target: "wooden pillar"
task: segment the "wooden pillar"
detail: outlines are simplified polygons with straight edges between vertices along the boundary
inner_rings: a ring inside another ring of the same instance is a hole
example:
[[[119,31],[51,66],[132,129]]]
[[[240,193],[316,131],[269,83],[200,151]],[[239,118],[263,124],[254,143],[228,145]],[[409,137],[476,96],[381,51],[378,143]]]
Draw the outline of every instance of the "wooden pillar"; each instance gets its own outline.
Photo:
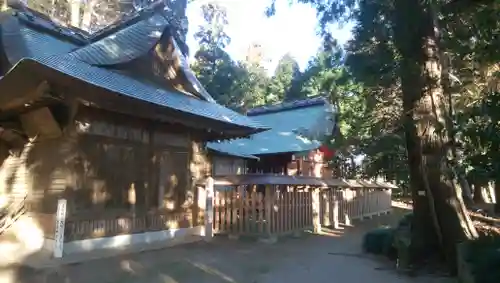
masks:
[[[374,195],[372,189],[363,187],[362,189],[363,195],[363,205],[361,219],[367,218],[368,219],[372,219],[373,212],[372,209],[372,204]]]
[[[277,235],[273,234],[272,225],[273,225],[272,220],[272,218],[274,206],[273,207],[274,201],[274,191],[272,186],[270,185],[266,185],[265,190],[264,202],[265,216],[265,228],[264,237],[259,240],[262,242],[271,244],[277,242]]]
[[[348,226],[352,225],[351,224],[351,215],[350,210],[351,212],[351,207],[352,197],[350,188],[345,188],[347,189],[342,190],[342,194],[344,203],[345,211],[341,212],[344,213],[344,224]],[[349,198],[346,197],[346,196],[349,191]]]
[[[390,187],[387,191],[387,200],[386,209],[386,213],[389,214],[392,212],[392,190]]]
[[[135,185],[136,184],[132,183],[129,188],[128,193],[128,200],[130,207],[131,212],[135,218],[136,206],[136,192]]]
[[[321,191],[317,188],[314,188],[312,192],[312,213],[313,219],[314,233],[320,233],[321,231],[320,211],[320,204],[319,191]]]
[[[206,195],[205,204],[205,212],[204,216],[205,222],[205,232],[204,237],[205,241],[210,241],[212,240],[214,236],[213,229],[213,219],[214,213],[213,208],[214,186],[214,180],[212,177],[208,177],[205,184],[205,197]]]
[[[324,211],[321,211],[323,217],[322,222],[322,226],[323,224],[326,228],[327,227],[331,226],[330,215],[330,207],[332,204],[333,199],[331,199],[331,196],[330,189],[326,190],[321,193],[321,201],[322,199],[321,207]]]
[[[157,197],[154,193],[158,188],[158,176],[155,171],[158,167],[158,161],[155,156],[154,147],[154,128],[149,128],[146,132],[148,136],[147,141],[148,141],[147,146],[147,183],[144,189],[145,191],[145,203],[146,209],[150,209],[152,205],[153,206],[158,207],[163,203],[158,201]]]

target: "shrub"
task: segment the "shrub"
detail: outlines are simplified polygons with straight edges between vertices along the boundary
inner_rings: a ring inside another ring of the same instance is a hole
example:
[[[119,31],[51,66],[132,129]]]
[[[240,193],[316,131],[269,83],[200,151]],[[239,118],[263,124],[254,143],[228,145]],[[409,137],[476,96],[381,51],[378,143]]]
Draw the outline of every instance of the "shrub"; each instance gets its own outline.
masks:
[[[409,212],[402,217],[398,223],[397,228],[400,229],[410,229],[413,218],[413,212]]]
[[[412,213],[408,213],[402,217],[395,228],[389,227],[384,227],[378,228],[368,232],[364,235],[363,240],[362,247],[365,252],[379,255],[383,255],[388,257],[392,259],[396,259],[397,253],[395,242],[395,237],[403,232],[410,231],[411,223],[413,215]]]
[[[362,247],[365,252],[380,255],[384,255],[390,257],[394,257],[395,251],[393,244],[394,240],[394,235],[395,229],[390,227],[382,227],[368,232],[364,235],[363,240]]]
[[[469,265],[472,276],[475,280],[476,283],[496,283],[500,282],[500,237],[486,236],[488,237],[481,237],[480,239],[464,243],[463,248],[463,260]]]

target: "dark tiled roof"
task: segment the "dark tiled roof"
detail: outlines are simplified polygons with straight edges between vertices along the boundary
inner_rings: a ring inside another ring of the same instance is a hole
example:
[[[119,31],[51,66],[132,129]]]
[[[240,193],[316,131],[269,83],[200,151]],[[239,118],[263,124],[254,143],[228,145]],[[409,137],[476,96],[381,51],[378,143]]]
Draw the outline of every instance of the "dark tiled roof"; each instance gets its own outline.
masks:
[[[58,55],[62,55],[66,54],[79,47],[73,43],[68,41],[63,41],[52,36],[46,33],[29,28],[23,25],[20,29],[20,34],[29,53],[30,57],[37,58],[41,58],[49,56]]]
[[[248,117],[237,113],[216,103],[201,85],[187,65],[187,62],[180,52],[173,53],[178,57],[185,74],[189,81],[199,93],[200,99],[182,93],[161,88],[141,81],[133,77],[124,75],[113,70],[114,65],[126,62],[142,56],[146,56],[168,30],[168,22],[160,15],[152,15],[132,24],[128,24],[122,29],[117,29],[114,33],[92,43],[76,40],[70,32],[54,35],[53,30],[49,31],[46,23],[35,28],[25,24],[24,13],[2,13],[3,18],[1,26],[3,49],[13,67],[12,71],[24,62],[28,64],[40,64],[63,74],[103,89],[144,102],[209,119],[246,128],[252,128],[255,133],[266,128]],[[28,19],[32,24],[37,20]],[[174,39],[174,46],[177,47]]]
[[[191,97],[181,93],[162,89],[137,81],[130,77],[108,70],[92,66],[68,56],[50,56],[35,61],[57,71],[90,84],[139,100],[174,109],[183,112],[223,122],[246,127],[259,128],[264,128],[259,123],[248,117],[233,111],[218,104]]]
[[[32,55],[28,47],[26,42],[20,32],[21,27],[17,18],[8,16],[2,15],[1,30],[2,41],[4,52],[8,60],[12,65],[24,58]]]

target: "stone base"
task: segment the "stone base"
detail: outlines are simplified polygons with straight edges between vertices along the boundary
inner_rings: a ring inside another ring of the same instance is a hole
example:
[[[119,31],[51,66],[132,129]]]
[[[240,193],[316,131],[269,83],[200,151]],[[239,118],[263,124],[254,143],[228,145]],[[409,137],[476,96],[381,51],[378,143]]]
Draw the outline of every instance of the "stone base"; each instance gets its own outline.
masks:
[[[192,236],[198,236],[201,241],[205,235],[204,226],[198,226],[196,227],[165,230],[163,231],[148,232],[137,234],[128,234],[109,237],[79,240],[65,243],[62,256],[71,254],[82,253],[97,250],[106,249],[122,249],[137,245],[142,246],[150,244],[165,243],[168,247],[168,242],[171,242],[175,244],[182,243],[184,238],[189,238]]]

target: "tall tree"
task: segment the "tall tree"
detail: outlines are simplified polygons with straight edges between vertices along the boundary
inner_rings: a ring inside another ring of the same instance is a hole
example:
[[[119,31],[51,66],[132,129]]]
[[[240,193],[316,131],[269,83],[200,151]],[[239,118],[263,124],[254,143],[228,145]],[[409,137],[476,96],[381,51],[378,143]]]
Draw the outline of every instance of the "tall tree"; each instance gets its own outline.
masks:
[[[267,85],[267,78],[263,69],[258,66],[233,61],[224,49],[230,42],[230,37],[226,34],[225,29],[228,23],[227,16],[227,12],[224,6],[208,3],[201,7],[202,14],[205,21],[199,28],[194,37],[198,41],[199,49],[195,54],[195,61],[193,65],[193,69],[197,74],[200,81],[211,95],[220,103],[229,107],[243,111],[249,107],[263,104],[265,95],[264,91]]]
[[[441,247],[454,271],[456,243],[477,235],[469,219],[450,167],[451,151],[455,145],[450,134],[450,102],[445,93],[445,83],[442,79],[443,73],[443,55],[448,50],[444,49],[442,33],[443,17],[438,16],[452,4],[463,1],[396,1],[391,0],[377,1],[372,0],[330,1],[318,1],[302,0],[314,5],[317,9],[323,32],[328,38],[328,24],[333,20],[342,20],[354,18],[358,21],[358,27],[364,28],[366,32],[380,33],[379,37],[389,36],[393,45],[390,49],[396,56],[396,67],[388,62],[379,65],[379,69],[372,69],[371,73],[392,68],[397,76],[391,76],[393,86],[400,86],[403,104],[402,118],[408,156],[408,164],[413,195],[415,217],[412,241],[413,251],[428,251],[435,247]],[[373,37],[364,39],[366,43],[377,39]]]
[[[279,102],[285,100],[292,100],[300,98],[300,94],[295,94],[290,91],[292,91],[291,86],[294,81],[298,80],[301,74],[299,66],[295,59],[291,55],[287,53],[280,59],[275,70],[274,75],[271,82],[269,86],[269,91],[268,102],[271,103]]]

